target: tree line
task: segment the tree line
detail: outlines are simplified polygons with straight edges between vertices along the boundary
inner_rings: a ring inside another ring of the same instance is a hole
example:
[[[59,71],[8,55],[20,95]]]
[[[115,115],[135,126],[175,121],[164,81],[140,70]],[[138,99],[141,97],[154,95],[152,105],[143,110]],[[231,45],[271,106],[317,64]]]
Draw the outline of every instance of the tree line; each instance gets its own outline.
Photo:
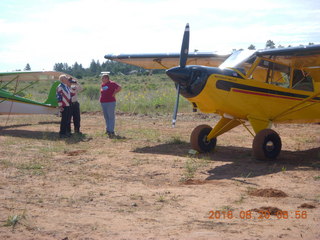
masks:
[[[139,75],[148,73],[148,71],[140,67],[130,65],[113,61],[108,60],[100,64],[99,60],[92,60],[88,68],[84,68],[83,65],[76,62],[72,65],[68,65],[68,63],[55,63],[52,70],[66,73],[80,79],[84,77],[90,77],[99,76],[102,72],[107,71],[113,74],[122,74],[126,75],[134,73]],[[23,70],[26,71],[32,71],[31,67],[29,63],[27,63]],[[161,70],[154,71],[154,73],[160,72]],[[21,69],[17,69],[14,71],[21,71]]]
[[[54,70],[57,71],[63,72],[71,75],[75,77],[76,78],[80,79],[84,77],[90,77],[99,76],[101,72],[107,71],[111,73],[112,74],[122,74],[126,75],[134,73],[139,74],[145,74],[147,71],[143,68],[130,65],[113,61],[108,60],[100,64],[99,60],[95,61],[96,60],[92,60],[89,67],[85,68],[80,64],[76,62],[71,66],[70,66],[66,63],[56,63],[54,66]]]
[[[286,47],[280,44],[279,44],[277,48],[276,45],[272,40],[269,40],[266,42],[265,49],[283,48],[284,48]],[[252,43],[248,48],[248,49],[253,50],[257,49],[256,48]],[[314,43],[310,42],[309,41],[308,45],[314,45]],[[287,47],[292,47],[292,45],[288,45]],[[302,46],[304,45],[299,45]]]

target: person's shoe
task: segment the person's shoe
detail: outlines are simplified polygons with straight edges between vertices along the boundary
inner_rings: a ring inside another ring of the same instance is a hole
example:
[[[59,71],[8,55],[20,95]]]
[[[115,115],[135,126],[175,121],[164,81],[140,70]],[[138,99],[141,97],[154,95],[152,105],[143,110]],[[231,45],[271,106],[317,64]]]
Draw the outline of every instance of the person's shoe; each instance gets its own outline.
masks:
[[[118,135],[114,135],[114,137],[112,138],[117,139],[124,139],[126,138]]]
[[[109,138],[115,138],[115,136],[116,136],[114,132],[107,132]]]

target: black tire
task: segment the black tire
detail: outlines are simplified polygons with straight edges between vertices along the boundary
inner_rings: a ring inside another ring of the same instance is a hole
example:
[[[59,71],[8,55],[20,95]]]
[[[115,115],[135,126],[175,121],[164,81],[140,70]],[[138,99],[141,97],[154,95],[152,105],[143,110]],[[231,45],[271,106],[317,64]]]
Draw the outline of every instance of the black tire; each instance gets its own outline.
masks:
[[[190,139],[192,149],[196,150],[199,152],[209,152],[213,150],[215,148],[217,140],[218,139],[214,138],[209,141],[206,140],[206,138],[212,129],[210,126],[206,125],[200,125],[196,127],[192,132]]]
[[[280,136],[274,130],[270,129],[264,129],[259,132],[258,132],[254,138],[252,147],[253,151],[253,155],[255,159],[260,160],[275,160],[281,151],[282,145]]]

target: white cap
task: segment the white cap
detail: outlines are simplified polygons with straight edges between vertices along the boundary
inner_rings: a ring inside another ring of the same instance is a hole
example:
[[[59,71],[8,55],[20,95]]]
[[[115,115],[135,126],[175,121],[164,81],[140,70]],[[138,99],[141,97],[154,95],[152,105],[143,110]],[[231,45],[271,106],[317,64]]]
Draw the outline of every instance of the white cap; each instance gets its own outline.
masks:
[[[104,72],[101,72],[100,76],[110,75],[109,74],[111,73],[108,71]]]

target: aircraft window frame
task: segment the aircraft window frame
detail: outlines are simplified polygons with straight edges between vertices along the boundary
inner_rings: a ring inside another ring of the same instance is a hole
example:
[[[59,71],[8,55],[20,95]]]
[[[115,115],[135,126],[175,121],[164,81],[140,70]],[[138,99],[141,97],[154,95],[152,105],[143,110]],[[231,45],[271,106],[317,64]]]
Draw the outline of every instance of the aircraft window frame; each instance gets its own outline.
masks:
[[[255,72],[257,67],[261,60],[261,58],[256,56],[253,56],[250,58],[245,62],[242,65],[238,66],[244,68],[246,75],[245,75],[247,79],[254,79],[253,77],[253,73]]]
[[[290,85],[291,67],[286,65],[277,63],[277,62],[270,59],[265,58],[261,58],[258,64],[257,63],[257,67],[261,67],[267,69],[267,72],[265,82],[274,85],[281,87],[288,88],[290,88]]]
[[[310,74],[309,74],[305,71],[301,69],[293,69],[292,71],[292,75],[291,88],[293,89],[307,91],[313,92],[314,90],[314,86],[313,79]]]
[[[314,92],[314,80],[311,75],[304,69],[300,69],[294,68],[284,64],[280,64],[270,58],[260,57],[256,57],[254,61],[250,59],[252,63],[250,67],[247,61],[242,67],[245,67],[247,70],[246,78],[254,80],[254,73],[260,68],[267,69],[265,76],[261,76],[258,81],[262,82],[260,81],[265,77],[265,83],[271,84],[285,88],[292,89]],[[271,82],[270,77],[274,78],[274,74],[272,77],[270,74],[270,67],[272,64],[273,70],[279,71],[281,76],[276,80]],[[295,83],[295,72],[300,71],[301,80]],[[280,82],[281,78],[284,81]]]

